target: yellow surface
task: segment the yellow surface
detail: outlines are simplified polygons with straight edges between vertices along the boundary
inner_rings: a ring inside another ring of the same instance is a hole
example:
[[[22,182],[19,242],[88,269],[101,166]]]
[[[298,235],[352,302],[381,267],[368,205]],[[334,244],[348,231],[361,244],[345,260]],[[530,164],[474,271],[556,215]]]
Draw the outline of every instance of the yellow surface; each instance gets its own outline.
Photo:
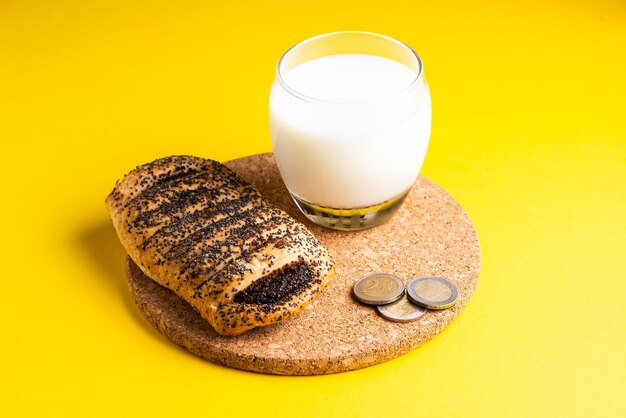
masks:
[[[385,417],[416,416],[457,417],[626,417],[626,26],[626,4],[622,1],[383,1],[250,2],[180,1],[4,1],[0,2],[0,136],[2,143],[3,280],[0,307],[2,318],[0,416],[204,416]],[[123,252],[108,221],[102,202],[117,178],[136,165],[171,153],[188,153],[224,160],[270,150],[267,115],[268,93],[277,59],[288,46],[314,34],[343,29],[368,30],[387,34],[411,44],[423,57],[433,97],[434,125],[431,145],[423,173],[449,190],[467,210],[476,225],[482,245],[483,270],[477,292],[461,316],[434,340],[401,358],[365,370],[330,376],[295,378],[268,376],[228,369],[196,358],[165,340],[150,327],[130,301],[123,277]]]

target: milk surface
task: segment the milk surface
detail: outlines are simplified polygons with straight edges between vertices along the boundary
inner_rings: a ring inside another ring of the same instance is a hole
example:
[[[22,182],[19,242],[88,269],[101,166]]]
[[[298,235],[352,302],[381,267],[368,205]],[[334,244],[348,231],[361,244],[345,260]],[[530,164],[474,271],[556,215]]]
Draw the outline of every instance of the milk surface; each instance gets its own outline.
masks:
[[[353,54],[341,54],[323,57],[302,63],[283,75],[283,81],[301,97],[292,94],[275,81],[270,96],[270,128],[274,153],[283,179],[291,193],[308,202],[330,208],[355,208],[376,205],[398,196],[410,188],[418,175],[427,151],[431,127],[431,108],[428,87],[423,77],[411,88],[407,89],[418,75],[413,70],[395,61],[371,55]]]
[[[395,61],[376,56],[359,54],[343,54],[328,56],[306,62],[292,69],[284,75],[284,79],[289,86],[300,93],[320,100],[345,103],[359,103],[384,99],[399,93],[407,87],[417,75],[413,70]]]

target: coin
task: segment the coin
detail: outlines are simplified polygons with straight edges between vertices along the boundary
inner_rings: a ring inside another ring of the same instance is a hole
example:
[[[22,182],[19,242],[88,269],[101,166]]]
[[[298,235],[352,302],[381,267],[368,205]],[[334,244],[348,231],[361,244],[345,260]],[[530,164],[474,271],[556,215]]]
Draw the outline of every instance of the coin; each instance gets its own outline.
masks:
[[[407,287],[408,298],[414,303],[420,306],[430,309],[445,309],[453,306],[456,302],[458,296],[458,292],[455,286],[448,281],[439,277],[431,276],[421,276],[410,281]]]
[[[414,304],[405,296],[395,302],[384,305],[378,305],[376,308],[379,313],[386,319],[396,322],[410,322],[415,320],[422,316],[428,310]]]
[[[404,284],[400,278],[390,274],[377,273],[363,277],[357,281],[353,288],[354,293],[357,299],[366,304],[376,305],[387,304],[395,301],[401,298],[405,291]]]

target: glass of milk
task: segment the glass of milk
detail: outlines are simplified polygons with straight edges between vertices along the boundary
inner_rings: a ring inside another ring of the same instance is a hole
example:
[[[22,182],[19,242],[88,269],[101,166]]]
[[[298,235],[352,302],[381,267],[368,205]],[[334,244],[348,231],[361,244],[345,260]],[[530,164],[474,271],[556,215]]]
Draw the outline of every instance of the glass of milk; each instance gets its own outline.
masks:
[[[270,130],[274,155],[284,183],[303,214],[318,225],[341,230],[360,230],[378,225],[389,219],[401,205],[418,176],[426,154],[431,130],[431,108],[430,95],[421,59],[410,47],[392,38],[374,33],[350,31],[325,34],[308,39],[290,48],[280,59],[270,95]]]

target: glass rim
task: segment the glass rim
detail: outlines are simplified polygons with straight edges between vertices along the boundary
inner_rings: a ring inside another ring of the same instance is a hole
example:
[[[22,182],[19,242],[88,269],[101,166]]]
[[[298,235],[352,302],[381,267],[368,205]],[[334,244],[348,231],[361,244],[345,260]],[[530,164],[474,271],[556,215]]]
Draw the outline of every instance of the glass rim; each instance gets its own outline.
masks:
[[[311,103],[315,103],[339,105],[354,105],[373,104],[392,100],[405,94],[413,88],[423,78],[424,68],[423,63],[418,53],[406,44],[396,39],[389,36],[373,32],[363,31],[336,31],[321,34],[308,38],[295,44],[286,50],[280,58],[276,66],[276,79],[282,88],[289,93],[297,98]],[[296,49],[304,45],[318,40],[324,38],[346,34],[371,35],[395,44],[407,51],[417,62],[419,69],[415,76],[407,86],[398,92],[386,97],[369,101],[347,102],[332,101],[320,99],[301,93],[290,86],[284,79],[281,72],[281,67],[283,62],[288,55]]]

